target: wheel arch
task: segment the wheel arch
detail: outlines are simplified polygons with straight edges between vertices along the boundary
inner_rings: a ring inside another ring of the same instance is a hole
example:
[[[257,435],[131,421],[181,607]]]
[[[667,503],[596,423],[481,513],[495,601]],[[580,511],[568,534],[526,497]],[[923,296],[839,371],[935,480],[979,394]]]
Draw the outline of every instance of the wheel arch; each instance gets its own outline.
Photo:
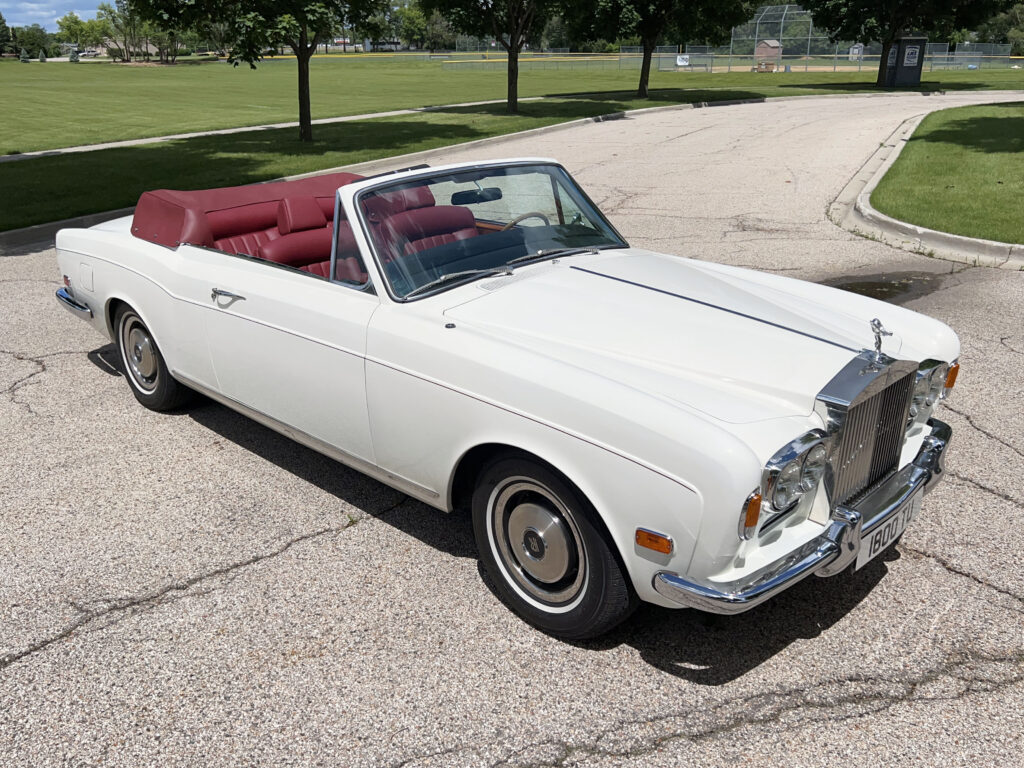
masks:
[[[528,459],[537,462],[563,479],[575,490],[594,512],[595,520],[602,529],[622,565],[625,559],[619,543],[612,534],[610,527],[598,507],[589,496],[584,487],[556,463],[532,451],[511,444],[498,442],[490,442],[476,445],[464,452],[457,463],[449,481],[448,496],[448,511],[469,512],[476,481],[486,465],[499,456]]]

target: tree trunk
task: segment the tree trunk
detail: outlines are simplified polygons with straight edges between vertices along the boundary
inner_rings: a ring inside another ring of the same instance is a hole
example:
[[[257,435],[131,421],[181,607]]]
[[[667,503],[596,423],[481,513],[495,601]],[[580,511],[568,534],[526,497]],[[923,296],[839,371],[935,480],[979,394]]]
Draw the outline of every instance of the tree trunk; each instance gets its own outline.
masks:
[[[296,54],[298,77],[299,121],[300,125],[299,132],[300,141],[310,142],[313,140],[311,120],[309,64],[314,48],[307,44],[307,34],[304,27],[300,32]]]
[[[507,48],[508,55],[507,74],[507,112],[513,114],[518,113],[518,61],[520,49],[514,41]]]
[[[886,87],[887,83],[888,69],[888,61],[891,49],[896,44],[894,39],[883,42],[876,82],[876,87]]]
[[[637,94],[638,98],[649,98],[649,80],[651,64],[656,40],[652,38],[643,38],[643,57]]]

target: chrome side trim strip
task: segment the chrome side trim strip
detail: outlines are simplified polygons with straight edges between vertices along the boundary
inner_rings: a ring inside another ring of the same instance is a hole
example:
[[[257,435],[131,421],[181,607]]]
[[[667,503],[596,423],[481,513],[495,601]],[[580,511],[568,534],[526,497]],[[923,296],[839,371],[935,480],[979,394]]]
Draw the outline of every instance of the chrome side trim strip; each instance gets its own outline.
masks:
[[[857,560],[862,538],[921,489],[927,492],[940,480],[944,471],[944,454],[953,433],[947,424],[934,419],[929,421],[932,430],[914,461],[903,468],[857,503],[854,508],[837,507],[824,533],[788,555],[763,569],[738,581],[712,586],[688,581],[674,572],[661,571],[653,577],[653,587],[660,594],[682,607],[689,607],[720,614],[736,614],[750,609],[774,596],[813,573],[822,576],[837,575]]]
[[[175,371],[173,375],[178,381],[229,408],[307,447],[339,462],[432,506],[443,509],[439,504],[440,494],[405,478],[393,474],[366,460],[353,455],[326,442],[209,388]]]
[[[71,296],[66,287],[62,287],[56,291],[56,298],[60,304],[77,317],[87,320],[92,319],[94,315],[92,309],[86,304],[77,300]]]

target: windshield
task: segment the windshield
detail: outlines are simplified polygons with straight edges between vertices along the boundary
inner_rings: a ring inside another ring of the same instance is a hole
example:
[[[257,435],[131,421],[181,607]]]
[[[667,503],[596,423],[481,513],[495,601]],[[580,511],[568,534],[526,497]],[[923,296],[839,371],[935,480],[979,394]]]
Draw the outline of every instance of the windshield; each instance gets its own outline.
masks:
[[[562,168],[547,164],[472,169],[445,173],[376,189],[359,196],[358,206],[392,294],[401,299],[445,290],[480,276],[573,251],[626,246],[626,244]]]

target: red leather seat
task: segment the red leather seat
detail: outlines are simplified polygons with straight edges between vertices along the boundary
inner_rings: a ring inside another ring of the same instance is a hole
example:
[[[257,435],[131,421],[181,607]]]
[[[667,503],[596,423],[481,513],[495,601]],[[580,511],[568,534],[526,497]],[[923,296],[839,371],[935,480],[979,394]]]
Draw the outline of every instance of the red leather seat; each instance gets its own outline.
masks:
[[[382,237],[394,258],[420,252],[456,241],[478,236],[474,214],[467,208],[452,206],[435,206],[406,211],[392,215],[382,223]]]
[[[260,258],[300,269],[323,278],[329,276],[333,231],[316,199],[310,196],[282,198],[278,211],[278,228],[280,237],[261,246],[257,254]],[[336,279],[361,284],[366,282],[367,277],[351,227],[346,220],[338,223],[338,256],[336,272]]]

